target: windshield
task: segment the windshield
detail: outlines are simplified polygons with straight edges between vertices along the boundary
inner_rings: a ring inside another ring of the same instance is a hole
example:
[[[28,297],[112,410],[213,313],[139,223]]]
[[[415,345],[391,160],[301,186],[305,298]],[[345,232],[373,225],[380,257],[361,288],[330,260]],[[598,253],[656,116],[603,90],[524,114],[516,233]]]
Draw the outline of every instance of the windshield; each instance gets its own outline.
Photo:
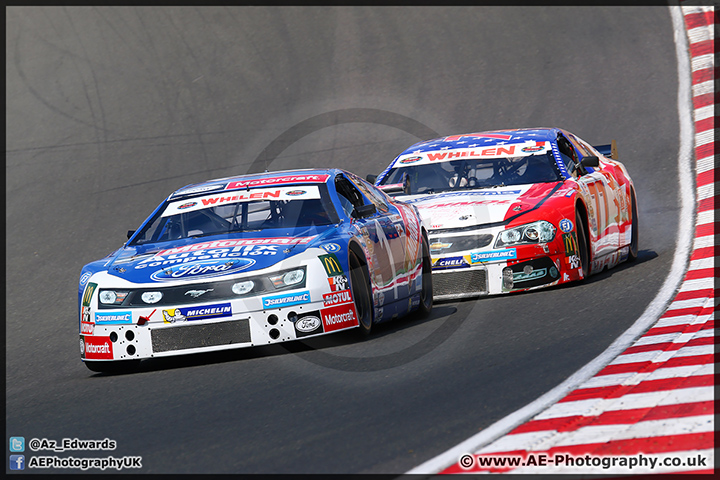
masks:
[[[471,158],[418,164],[405,166],[400,164],[389,171],[387,176],[381,181],[381,185],[399,184],[403,182],[403,175],[407,173],[411,194],[434,193],[446,191],[538,183],[554,182],[562,180],[550,152],[514,157],[504,157],[475,159]]]
[[[130,245],[137,245],[147,243],[154,243],[238,232],[250,232],[276,228],[287,229],[330,225],[338,223],[339,219],[328,194],[327,188],[324,184],[227,191],[169,202],[141,231]]]

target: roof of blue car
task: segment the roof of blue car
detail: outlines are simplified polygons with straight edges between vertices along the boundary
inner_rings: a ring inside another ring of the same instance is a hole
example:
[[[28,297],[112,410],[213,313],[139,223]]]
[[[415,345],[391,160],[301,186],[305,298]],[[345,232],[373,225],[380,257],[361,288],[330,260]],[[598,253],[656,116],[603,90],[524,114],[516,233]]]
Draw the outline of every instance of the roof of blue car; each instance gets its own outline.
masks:
[[[561,130],[557,128],[524,128],[520,129],[510,129],[470,133],[460,134],[441,137],[417,143],[411,146],[399,155],[404,155],[410,153],[433,150],[474,147],[475,146],[487,146],[511,143],[519,143],[527,141],[553,141],[557,139],[557,135]]]
[[[343,171],[339,169],[293,169],[235,176],[215,179],[199,183],[188,185],[179,189],[172,194],[171,197],[177,197],[205,192],[220,190],[232,190],[242,188],[255,188],[283,184],[306,183],[325,183],[328,179],[332,178],[338,173]]]

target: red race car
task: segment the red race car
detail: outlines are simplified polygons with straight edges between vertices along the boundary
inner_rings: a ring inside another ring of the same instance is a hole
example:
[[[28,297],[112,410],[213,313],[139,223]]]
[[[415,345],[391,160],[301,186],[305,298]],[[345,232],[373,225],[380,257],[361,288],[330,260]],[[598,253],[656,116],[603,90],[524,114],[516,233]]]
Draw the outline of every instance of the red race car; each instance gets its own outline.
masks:
[[[368,174],[368,179],[399,200],[417,206],[428,229],[433,266],[434,299],[443,300],[527,290],[579,280],[629,259],[636,259],[638,251],[637,206],[634,184],[622,163],[618,162],[615,144],[592,146],[570,132],[557,128],[531,128],[462,134],[421,142],[405,150],[377,177]]]

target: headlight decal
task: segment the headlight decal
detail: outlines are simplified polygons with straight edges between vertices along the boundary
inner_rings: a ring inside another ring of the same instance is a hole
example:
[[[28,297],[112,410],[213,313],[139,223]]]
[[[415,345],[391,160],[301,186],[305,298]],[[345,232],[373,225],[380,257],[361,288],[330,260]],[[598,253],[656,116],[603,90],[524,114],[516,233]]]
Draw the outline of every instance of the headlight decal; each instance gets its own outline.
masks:
[[[556,229],[551,223],[544,220],[541,220],[536,222],[507,229],[499,233],[495,245],[496,248],[519,245],[527,245],[545,243],[552,241],[555,237]]]

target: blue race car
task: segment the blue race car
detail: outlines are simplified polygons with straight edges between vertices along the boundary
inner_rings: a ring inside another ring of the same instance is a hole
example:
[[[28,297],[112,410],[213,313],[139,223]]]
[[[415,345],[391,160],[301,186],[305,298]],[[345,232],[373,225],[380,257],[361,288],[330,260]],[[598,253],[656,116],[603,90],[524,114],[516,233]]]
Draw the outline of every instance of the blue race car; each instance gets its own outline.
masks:
[[[368,335],[373,324],[415,312],[419,317],[429,314],[433,305],[431,260],[426,231],[416,207],[399,202],[352,173],[336,169],[321,170],[294,170],[224,178],[187,186],[171,194],[135,231],[129,231],[127,243],[105,258],[85,265],[81,271],[78,293],[81,359],[91,371],[122,371],[143,359],[273,344],[355,328]]]

